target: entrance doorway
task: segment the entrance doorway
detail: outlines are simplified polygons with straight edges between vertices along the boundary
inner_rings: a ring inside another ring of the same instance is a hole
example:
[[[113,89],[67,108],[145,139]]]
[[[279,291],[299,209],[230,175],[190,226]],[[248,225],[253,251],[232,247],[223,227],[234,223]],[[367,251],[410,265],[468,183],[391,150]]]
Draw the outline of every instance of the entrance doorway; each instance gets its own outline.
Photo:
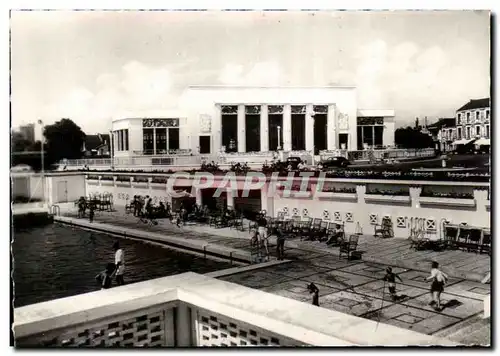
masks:
[[[211,137],[209,136],[199,136],[199,150],[200,154],[210,154],[211,152]]]
[[[67,181],[59,181],[57,184],[57,202],[60,203],[64,203],[68,201],[67,186]]]

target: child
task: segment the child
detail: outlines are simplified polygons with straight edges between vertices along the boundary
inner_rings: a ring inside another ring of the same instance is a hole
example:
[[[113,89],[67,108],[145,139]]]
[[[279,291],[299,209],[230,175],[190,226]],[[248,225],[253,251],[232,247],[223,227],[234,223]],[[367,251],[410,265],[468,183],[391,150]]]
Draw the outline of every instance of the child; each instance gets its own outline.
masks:
[[[394,302],[397,298],[396,291],[396,279],[398,279],[402,283],[402,279],[398,275],[393,272],[391,267],[387,267],[386,271],[386,275],[385,275],[383,280],[388,283],[388,288],[392,299]]]
[[[93,203],[91,203],[89,207],[90,211],[89,209],[89,222],[91,223],[93,222],[95,207]]]
[[[111,287],[112,281],[112,276],[115,270],[115,265],[112,263],[108,263],[105,270],[100,273],[95,277],[97,281],[101,284],[101,289],[108,289]]]
[[[307,286],[307,290],[308,288],[310,294],[313,294],[313,297],[312,304],[319,307],[319,290],[317,286],[316,286],[312,283],[311,283]]]
[[[428,304],[432,306],[435,305],[434,310],[441,310],[441,306],[440,295],[444,290],[444,286],[448,279],[448,277],[446,274],[439,270],[439,264],[436,262],[432,262],[432,267],[430,276],[426,278],[426,281],[432,281],[430,291],[432,297],[432,301]]]

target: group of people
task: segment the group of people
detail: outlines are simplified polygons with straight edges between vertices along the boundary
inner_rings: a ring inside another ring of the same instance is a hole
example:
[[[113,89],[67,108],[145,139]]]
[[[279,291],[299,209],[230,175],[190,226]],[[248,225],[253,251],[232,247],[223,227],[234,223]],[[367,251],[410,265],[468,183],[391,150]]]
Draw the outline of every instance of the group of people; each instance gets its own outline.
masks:
[[[113,245],[113,249],[115,253],[114,263],[107,263],[105,270],[98,274],[95,278],[101,286],[101,289],[107,289],[111,288],[113,279],[115,279],[117,285],[120,286],[125,284],[124,279],[124,272],[125,266],[123,249],[121,249],[118,240]]]
[[[439,269],[439,262],[432,262],[430,275],[426,279],[427,282],[431,282],[430,293],[432,298],[429,304],[431,306],[437,311],[442,311],[441,299],[441,295],[444,291],[444,287],[448,280],[448,276]],[[385,276],[383,277],[384,285],[384,289],[387,282],[388,290],[392,301],[396,302],[402,298],[397,295],[396,286],[397,280],[402,283],[403,282],[401,278],[398,274],[394,273],[391,267],[387,267]],[[308,292],[313,295],[312,304],[319,307],[319,289],[313,282],[307,285]]]
[[[154,206],[152,198],[148,196],[143,197],[138,195],[134,195],[131,205],[133,211],[133,215],[137,217],[146,218],[152,219],[156,217],[166,217],[170,216],[170,204],[165,205],[162,201],[160,201],[158,207]]]

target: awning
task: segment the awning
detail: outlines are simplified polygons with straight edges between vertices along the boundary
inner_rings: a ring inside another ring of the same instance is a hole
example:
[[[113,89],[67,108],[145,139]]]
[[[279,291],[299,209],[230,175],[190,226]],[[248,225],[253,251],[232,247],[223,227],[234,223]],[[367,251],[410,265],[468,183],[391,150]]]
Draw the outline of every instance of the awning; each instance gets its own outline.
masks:
[[[490,139],[482,138],[478,139],[478,140],[474,142],[474,144],[480,146],[485,145],[490,146]]]
[[[463,145],[467,144],[472,141],[473,141],[472,139],[466,140],[468,139],[462,139],[460,140],[454,141],[453,144],[456,145]]]

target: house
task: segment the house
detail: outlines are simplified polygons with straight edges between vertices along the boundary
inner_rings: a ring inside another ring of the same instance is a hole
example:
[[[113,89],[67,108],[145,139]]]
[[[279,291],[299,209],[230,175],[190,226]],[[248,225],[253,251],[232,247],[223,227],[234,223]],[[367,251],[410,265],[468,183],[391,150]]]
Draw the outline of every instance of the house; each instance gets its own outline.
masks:
[[[440,118],[437,122],[427,126],[427,130],[429,134],[433,137],[437,149],[443,152],[452,151],[453,147],[452,143],[456,138],[455,118]]]
[[[490,144],[490,128],[491,106],[490,98],[483,98],[471,100],[465,104],[456,111],[456,141],[452,142],[455,146],[466,145],[472,143],[476,146],[476,149],[484,150],[484,146],[489,148]]]
[[[95,135],[86,135],[86,137],[83,144],[82,151],[86,157],[93,156],[105,156],[110,154],[110,134],[97,134]]]

